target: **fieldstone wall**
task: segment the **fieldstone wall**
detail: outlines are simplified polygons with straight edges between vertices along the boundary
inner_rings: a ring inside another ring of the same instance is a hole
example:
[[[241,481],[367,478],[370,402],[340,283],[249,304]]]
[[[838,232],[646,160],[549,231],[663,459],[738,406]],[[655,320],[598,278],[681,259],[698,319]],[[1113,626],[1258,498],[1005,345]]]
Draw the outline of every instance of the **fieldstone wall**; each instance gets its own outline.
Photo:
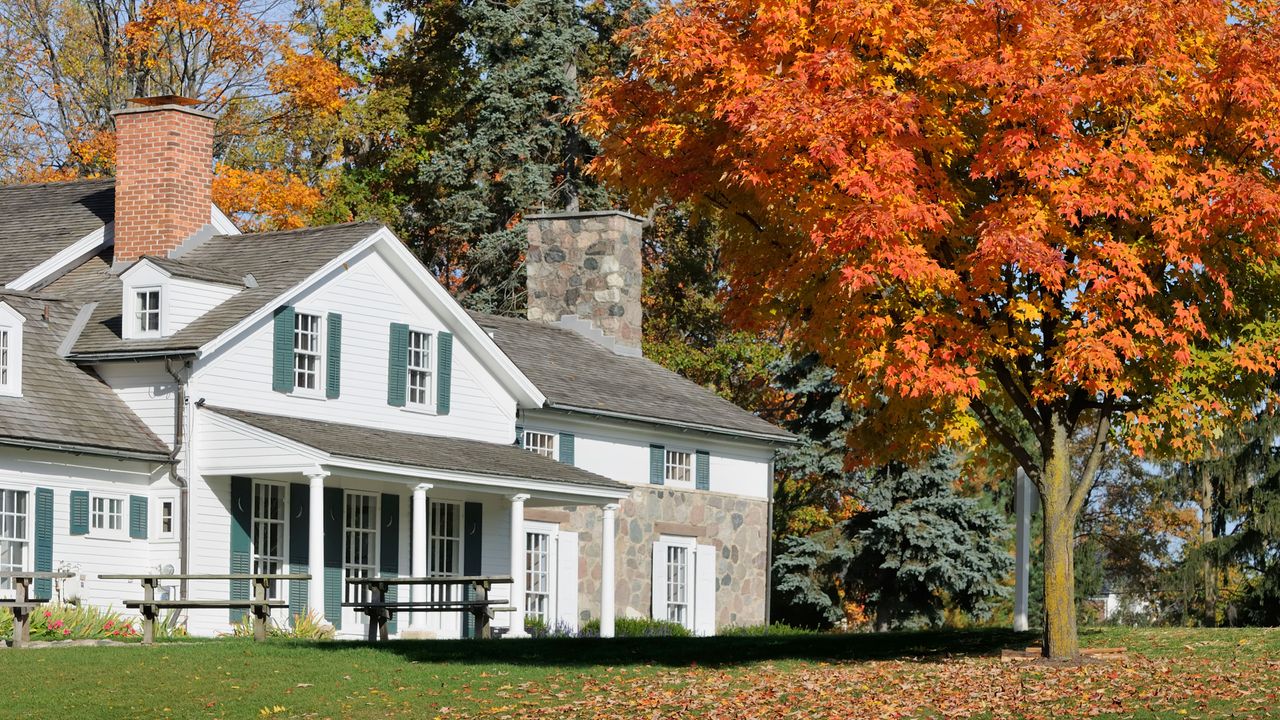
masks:
[[[527,217],[529,248],[526,255],[528,319],[536,322],[559,323],[564,316],[575,316],[586,321],[617,345],[638,351],[642,343],[642,219],[620,211],[586,212],[531,215]]]
[[[663,535],[695,536],[700,544],[714,545],[717,551],[716,615],[717,627],[764,624],[767,588],[768,503],[763,500],[692,490],[675,490],[658,486],[637,487],[618,510],[615,566],[617,615],[621,617],[651,617],[651,583],[653,543]],[[579,532],[579,605],[581,622],[599,617],[602,554],[601,509],[596,506],[566,507],[545,519],[561,521],[562,529]]]

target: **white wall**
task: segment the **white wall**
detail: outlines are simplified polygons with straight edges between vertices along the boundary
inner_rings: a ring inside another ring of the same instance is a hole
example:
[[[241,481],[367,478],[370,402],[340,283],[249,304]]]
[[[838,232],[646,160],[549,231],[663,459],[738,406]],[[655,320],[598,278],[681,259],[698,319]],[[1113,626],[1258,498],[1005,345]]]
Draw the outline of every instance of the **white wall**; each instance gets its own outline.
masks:
[[[77,572],[78,577],[63,584],[64,596],[79,598],[83,603],[136,615],[123,607],[123,600],[142,598],[141,585],[135,581],[109,581],[97,579],[99,574],[134,574],[151,572],[162,565],[178,563],[177,536],[169,540],[157,540],[158,497],[177,498],[177,491],[165,472],[155,464],[59,453],[0,448],[0,488],[29,491],[28,510],[34,550],[35,488],[50,488],[53,492],[53,569]],[[129,495],[144,495],[150,499],[148,514],[148,540],[104,538],[93,534],[72,536],[70,532],[70,493],[74,489],[123,497],[126,530],[129,518]]]
[[[167,372],[163,360],[143,361],[118,361],[99,364],[93,367],[98,374],[151,430],[172,448],[174,440],[175,384],[173,377]]]
[[[244,288],[179,278],[170,278],[164,294],[166,305],[165,310],[167,314],[165,320],[166,334],[171,335],[178,332],[207,312],[238,293]]]
[[[333,311],[342,314],[341,397],[329,400],[319,395],[285,394],[272,391],[273,323],[269,316],[197,364],[191,394],[212,404],[265,413],[371,426],[384,429],[510,443],[516,400],[486,371],[457,328],[447,328],[410,287],[392,269],[375,248],[369,250],[291,303],[300,311],[324,316]],[[394,321],[430,331],[449,330],[454,332],[451,413],[445,417],[387,405],[389,327]]]
[[[773,446],[760,442],[735,440],[697,431],[682,432],[636,423],[625,423],[547,411],[525,411],[521,424],[525,430],[549,432],[572,432],[575,437],[575,466],[621,482],[640,485],[649,484],[650,444],[659,444],[666,448],[691,451],[704,450],[710,453],[710,491],[762,499],[768,499]]]

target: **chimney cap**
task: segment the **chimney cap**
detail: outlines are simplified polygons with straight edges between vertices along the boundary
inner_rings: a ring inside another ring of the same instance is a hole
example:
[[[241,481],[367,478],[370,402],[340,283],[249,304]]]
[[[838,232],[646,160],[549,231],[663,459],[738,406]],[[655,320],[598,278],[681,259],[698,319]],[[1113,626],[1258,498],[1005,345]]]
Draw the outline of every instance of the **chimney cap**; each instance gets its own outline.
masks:
[[[176,95],[160,95],[135,98],[127,100],[124,108],[113,111],[110,115],[114,116],[165,110],[174,110],[211,119],[216,119],[217,115],[197,108],[202,102],[192,98]]]
[[[543,212],[525,215],[524,219],[530,221],[555,220],[566,220],[597,217],[618,216],[644,224],[649,222],[644,218],[620,209],[610,209],[608,210],[580,211],[565,211]]]

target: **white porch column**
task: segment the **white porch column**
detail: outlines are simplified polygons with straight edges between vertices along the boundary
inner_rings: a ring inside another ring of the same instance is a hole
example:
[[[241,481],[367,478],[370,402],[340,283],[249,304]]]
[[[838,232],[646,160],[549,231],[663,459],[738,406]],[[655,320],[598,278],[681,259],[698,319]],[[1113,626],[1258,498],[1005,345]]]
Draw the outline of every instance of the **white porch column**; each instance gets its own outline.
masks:
[[[1015,591],[1013,629],[1017,631],[1026,631],[1028,627],[1028,603],[1030,556],[1030,524],[1038,494],[1034,485],[1029,479],[1023,469],[1016,470],[1015,491],[1016,556],[1015,561]]]
[[[428,572],[428,511],[427,492],[432,488],[431,484],[421,483],[414,487],[412,498],[411,537],[411,576],[416,577],[425,577]],[[412,633],[425,631],[426,614],[421,612],[412,613],[408,631]],[[413,602],[417,603],[426,602],[427,587],[423,585],[411,585],[410,595]]]
[[[524,521],[524,502],[531,497],[527,494],[517,494],[510,497],[511,505],[511,571],[513,582],[511,586],[511,605],[517,609],[512,613],[508,637],[523,637],[525,633],[524,625],[525,605],[525,544]]]
[[[308,593],[308,611],[315,614],[320,618],[324,617],[325,578],[324,535],[324,484],[329,472],[318,469],[308,474],[309,484],[308,570],[311,576]]]
[[[610,638],[615,636],[615,569],[616,513],[620,505],[612,502],[602,507],[602,553],[600,634],[601,638]]]

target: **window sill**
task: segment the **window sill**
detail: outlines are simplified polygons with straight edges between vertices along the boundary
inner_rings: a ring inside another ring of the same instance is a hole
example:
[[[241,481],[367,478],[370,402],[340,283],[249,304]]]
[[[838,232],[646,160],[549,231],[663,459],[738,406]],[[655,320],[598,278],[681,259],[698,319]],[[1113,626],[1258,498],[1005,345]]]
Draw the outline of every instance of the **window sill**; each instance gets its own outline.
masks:
[[[328,399],[323,391],[303,390],[295,390],[295,391],[288,393],[288,397],[299,398],[303,399],[324,401]]]
[[[127,533],[123,535],[110,534],[106,534],[100,531],[96,533],[92,531],[83,537],[97,541],[124,542],[131,542],[133,539]]]
[[[402,411],[420,415],[437,416],[439,415],[434,406],[412,406],[407,404],[400,408]]]

